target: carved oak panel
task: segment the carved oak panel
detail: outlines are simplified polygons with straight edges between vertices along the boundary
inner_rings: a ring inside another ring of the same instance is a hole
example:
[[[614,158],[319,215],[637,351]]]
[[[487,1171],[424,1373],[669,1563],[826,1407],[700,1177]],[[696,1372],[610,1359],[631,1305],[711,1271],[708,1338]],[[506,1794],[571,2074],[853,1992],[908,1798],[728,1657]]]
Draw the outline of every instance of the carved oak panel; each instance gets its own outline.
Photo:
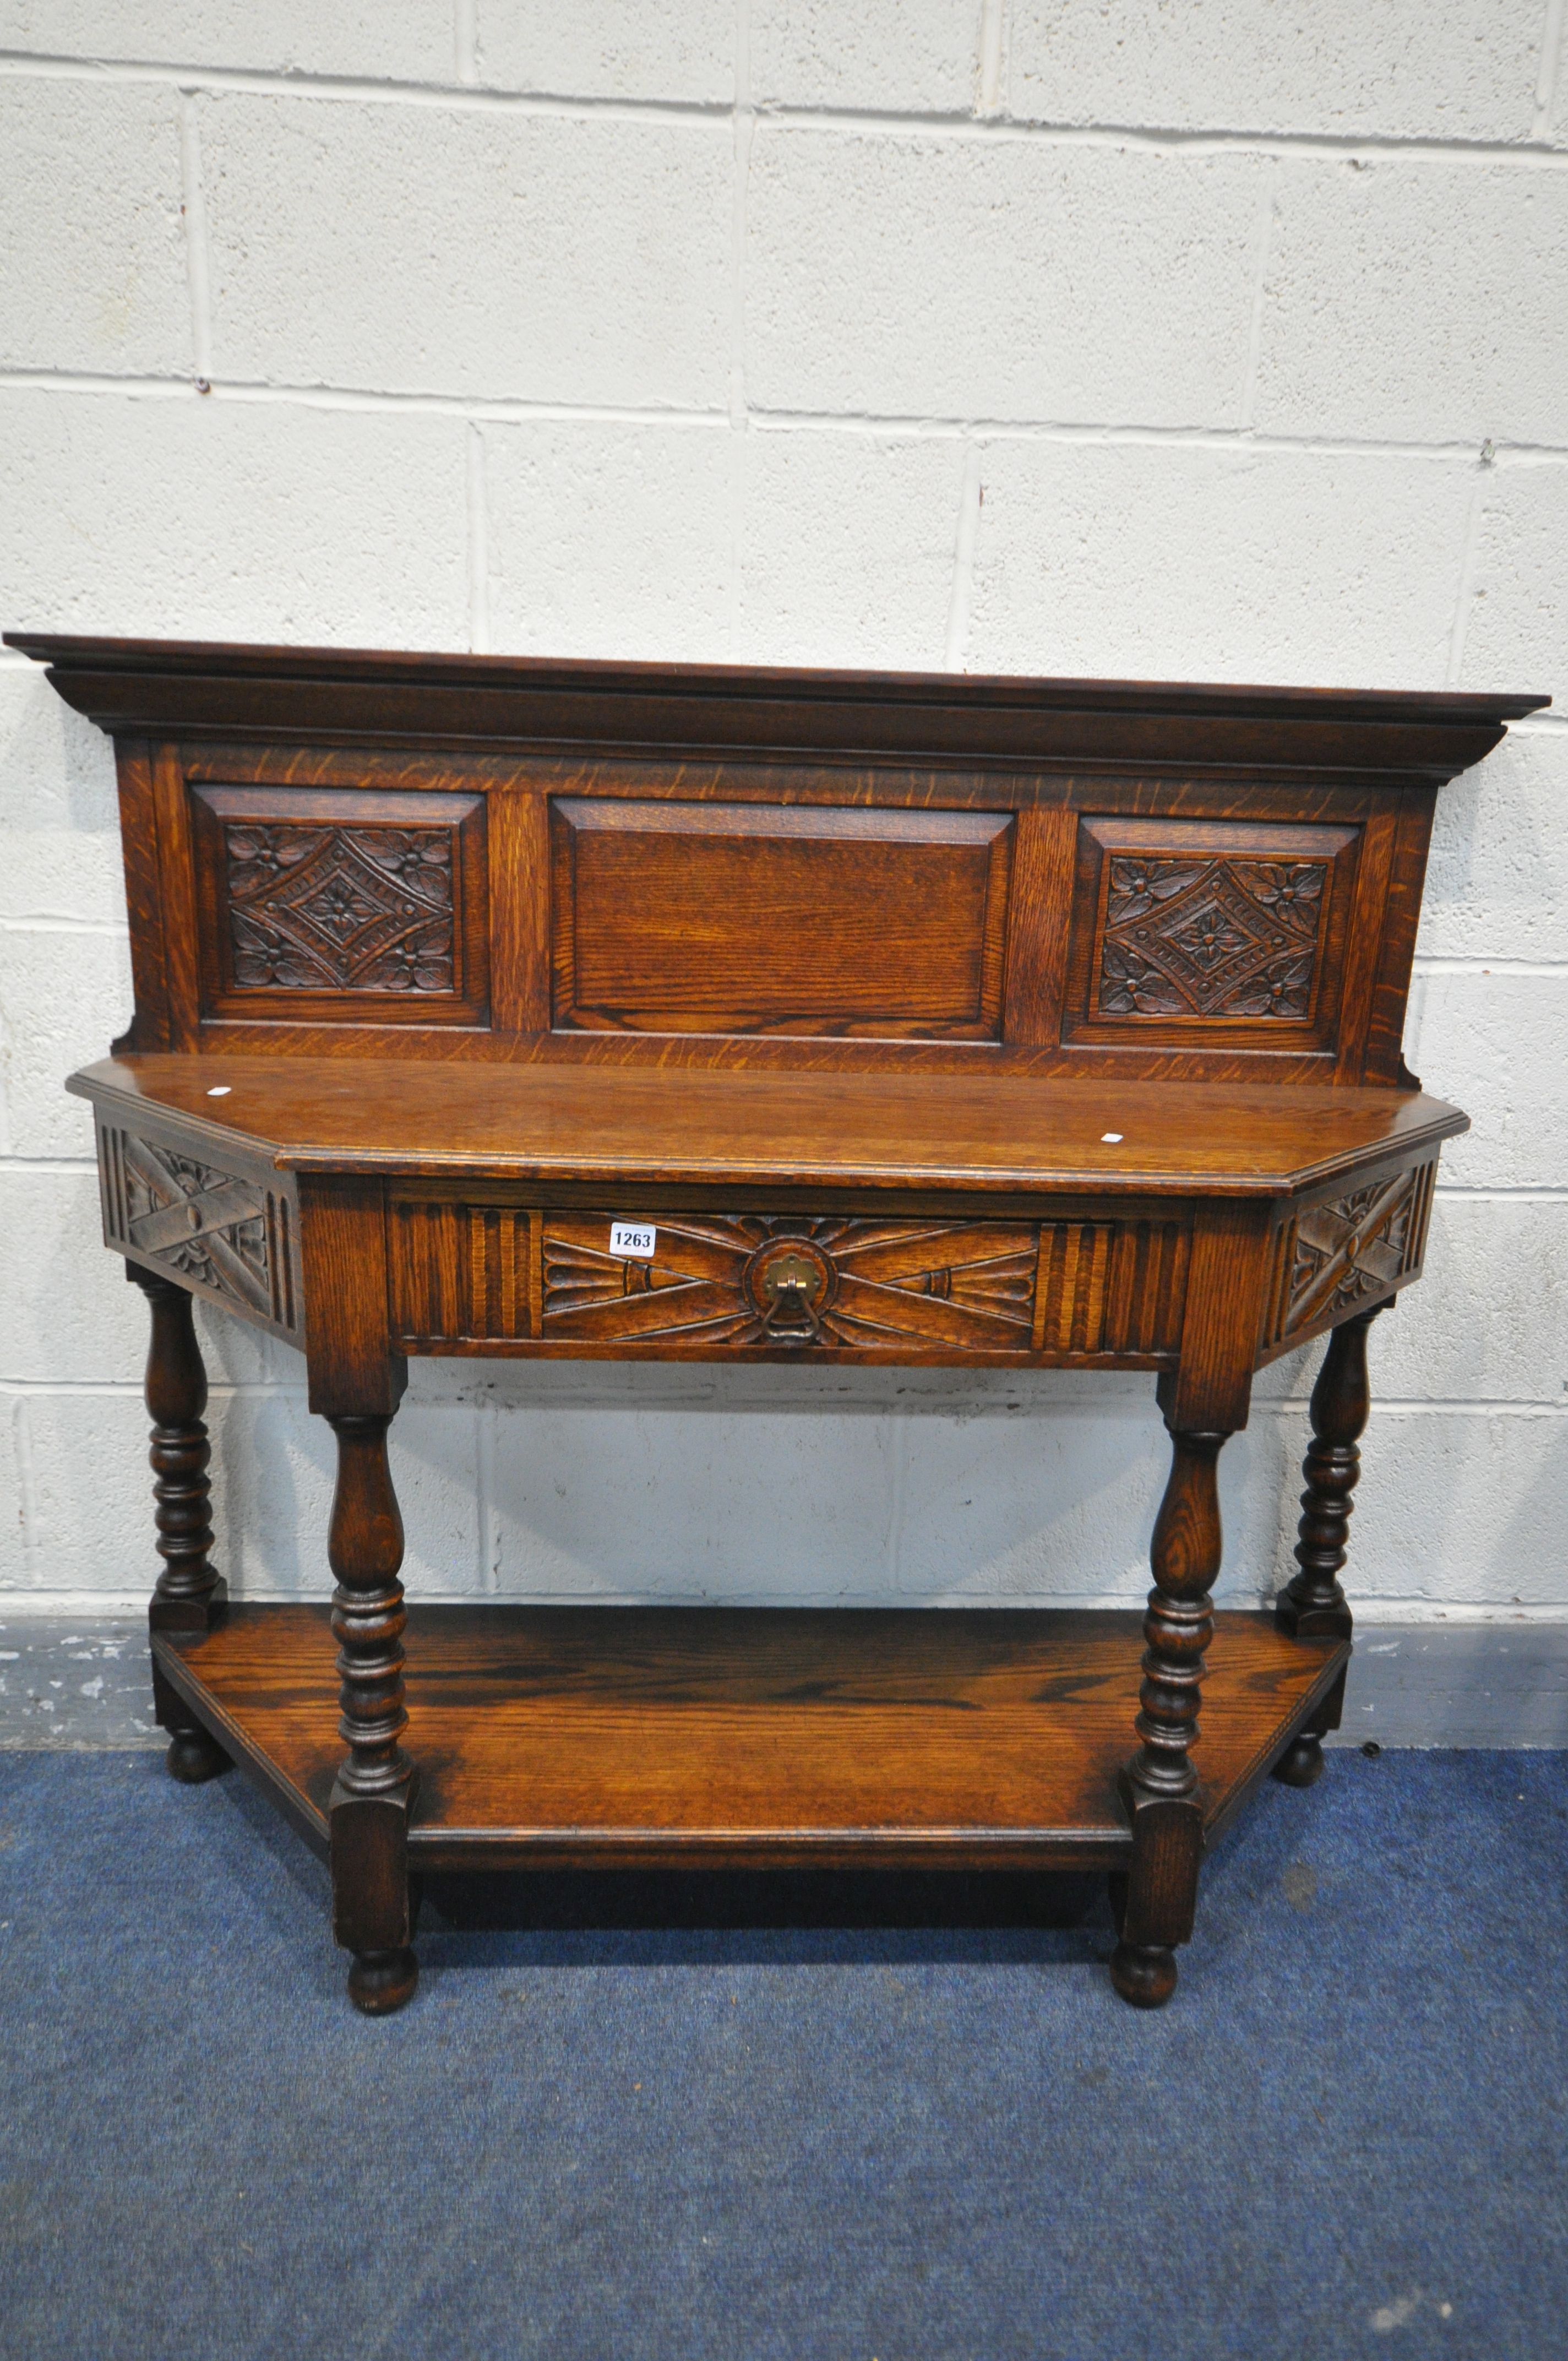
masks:
[[[111,1126],[99,1126],[100,1183],[106,1243],[209,1295],[229,1309],[291,1334],[299,1328],[293,1215],[288,1193],[257,1177],[236,1175],[178,1149]]]
[[[545,1216],[542,1334],[587,1343],[681,1343],[805,1348],[938,1344],[971,1351],[1030,1349],[1036,1246],[1033,1226],[1017,1224],[894,1223],[840,1217],[677,1216],[659,1221],[652,1260],[628,1260],[611,1255],[606,1219]]]
[[[338,1022],[442,1021],[482,1016],[486,992],[484,799],[477,795],[258,788],[215,785],[192,789],[206,1005],[215,1016],[314,1017]]]
[[[224,829],[225,874],[235,988],[452,993],[457,960],[451,832],[437,829],[322,828],[236,822]]]
[[[1311,1012],[1330,864],[1326,861],[1274,862],[1146,854],[1111,859],[1105,926],[1102,936],[1098,1005],[1101,1014],[1306,1019]]]
[[[1282,1224],[1276,1236],[1263,1343],[1266,1350],[1302,1338],[1392,1290],[1420,1270],[1437,1170],[1435,1159],[1300,1212]]]
[[[1214,1027],[1241,1043],[1329,1049],[1332,1044],[1360,835],[1356,828],[1266,822],[1106,816],[1080,821],[1069,1000],[1068,1038],[1109,1042],[1134,1037],[1198,1044],[1214,1039]]]
[[[1157,1362],[1177,1350],[1185,1291],[1189,1234],[1181,1221],[884,1221],[872,1218],[694,1214],[658,1216],[650,1257],[622,1255],[611,1247],[611,1216],[426,1199],[395,1196],[389,1210],[389,1264],[392,1331],[401,1349],[414,1352],[553,1348],[722,1356],[730,1350],[858,1353],[928,1361],[948,1353]]]

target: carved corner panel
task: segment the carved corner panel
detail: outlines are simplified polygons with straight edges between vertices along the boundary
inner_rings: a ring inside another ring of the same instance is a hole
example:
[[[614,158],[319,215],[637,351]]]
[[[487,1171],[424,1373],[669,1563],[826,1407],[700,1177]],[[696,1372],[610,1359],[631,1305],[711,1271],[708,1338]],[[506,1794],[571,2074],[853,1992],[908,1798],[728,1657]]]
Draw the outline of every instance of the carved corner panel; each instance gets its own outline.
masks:
[[[857,1354],[919,1360],[952,1354],[1154,1362],[1173,1355],[1179,1341],[1189,1235],[1180,1221],[927,1222],[846,1217],[680,1214],[658,1218],[648,1255],[614,1251],[610,1217],[409,1198],[391,1203],[389,1266],[393,1334],[403,1351],[605,1350],[723,1356],[727,1351]]]
[[[1283,1348],[1381,1297],[1420,1271],[1438,1166],[1435,1159],[1291,1214],[1276,1232],[1262,1345],[1265,1352]]]
[[[346,1022],[483,1022],[488,992],[483,796],[466,794],[203,785],[192,788],[204,1005],[212,1016]]]
[[[1068,1008],[1068,1038],[1107,1042],[1156,1039],[1212,1045],[1222,1038],[1240,1047],[1332,1048],[1338,1011],[1338,985],[1360,840],[1359,829],[1275,822],[1117,818],[1080,821]]]
[[[286,1188],[258,1177],[234,1174],[192,1155],[110,1125],[99,1123],[99,1170],[105,1243],[179,1280],[244,1317],[273,1327],[297,1341],[301,1331],[294,1210]]]

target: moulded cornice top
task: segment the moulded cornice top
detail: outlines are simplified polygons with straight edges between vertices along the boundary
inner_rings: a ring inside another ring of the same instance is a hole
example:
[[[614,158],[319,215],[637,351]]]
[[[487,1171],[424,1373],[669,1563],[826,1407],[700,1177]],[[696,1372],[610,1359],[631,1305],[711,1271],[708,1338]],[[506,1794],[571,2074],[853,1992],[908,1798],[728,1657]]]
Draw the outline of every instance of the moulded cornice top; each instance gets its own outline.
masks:
[[[921,761],[1350,771],[1445,778],[1482,758],[1513,720],[1551,702],[1545,696],[1354,689],[654,664],[119,639],[8,631],[5,642],[44,664],[62,698],[110,732],[131,735],[547,750],[680,755],[700,752]]]

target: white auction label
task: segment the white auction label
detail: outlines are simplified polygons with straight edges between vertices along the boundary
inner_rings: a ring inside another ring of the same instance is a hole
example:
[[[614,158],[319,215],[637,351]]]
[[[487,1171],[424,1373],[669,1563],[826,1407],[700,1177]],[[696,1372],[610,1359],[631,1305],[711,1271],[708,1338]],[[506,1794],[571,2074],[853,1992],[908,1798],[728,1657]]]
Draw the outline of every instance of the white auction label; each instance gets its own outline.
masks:
[[[652,1259],[655,1252],[656,1228],[652,1225],[617,1222],[611,1224],[609,1250],[611,1255],[629,1259]]]

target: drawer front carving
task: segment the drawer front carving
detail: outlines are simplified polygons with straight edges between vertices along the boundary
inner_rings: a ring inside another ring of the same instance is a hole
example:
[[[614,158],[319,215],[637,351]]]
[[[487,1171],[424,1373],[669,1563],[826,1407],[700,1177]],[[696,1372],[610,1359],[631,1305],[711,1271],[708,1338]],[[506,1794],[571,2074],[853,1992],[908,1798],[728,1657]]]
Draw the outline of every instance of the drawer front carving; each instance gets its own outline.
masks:
[[[723,1356],[729,1350],[866,1353],[920,1360],[959,1354],[1160,1359],[1177,1350],[1185,1292],[1189,1235],[1179,1221],[927,1222],[849,1217],[680,1214],[652,1218],[653,1249],[647,1258],[611,1251],[612,1216],[408,1198],[390,1205],[389,1279],[393,1334],[404,1350],[550,1349]]]
[[[1001,1038],[1003,955],[1014,817],[1008,812],[872,809],[799,805],[556,797],[552,804],[552,945],[554,1025],[566,1030],[995,1040]]]
[[[1330,1047],[1337,1016],[1338,984],[1359,843],[1358,829],[1261,822],[1212,822],[1087,817],[1080,827],[1069,1018],[1069,1038],[1214,1041],[1216,1029],[1240,1046]]]
[[[1283,1222],[1276,1236],[1263,1345],[1269,1349],[1332,1323],[1418,1273],[1421,1267],[1437,1168],[1436,1159],[1303,1211]]]
[[[192,789],[205,1002],[214,1014],[363,1023],[482,1021],[488,996],[482,796],[211,785]]]
[[[291,1205],[286,1193],[258,1178],[237,1176],[181,1151],[108,1125],[99,1124],[99,1165],[105,1242],[204,1292],[227,1308],[292,1334],[298,1330],[295,1242]]]
[[[874,1220],[680,1216],[658,1223],[653,1260],[624,1261],[609,1255],[608,1219],[545,1217],[542,1334],[576,1341],[850,1347],[916,1342],[978,1351],[1030,1349],[1036,1235],[1026,1224],[883,1223]]]

